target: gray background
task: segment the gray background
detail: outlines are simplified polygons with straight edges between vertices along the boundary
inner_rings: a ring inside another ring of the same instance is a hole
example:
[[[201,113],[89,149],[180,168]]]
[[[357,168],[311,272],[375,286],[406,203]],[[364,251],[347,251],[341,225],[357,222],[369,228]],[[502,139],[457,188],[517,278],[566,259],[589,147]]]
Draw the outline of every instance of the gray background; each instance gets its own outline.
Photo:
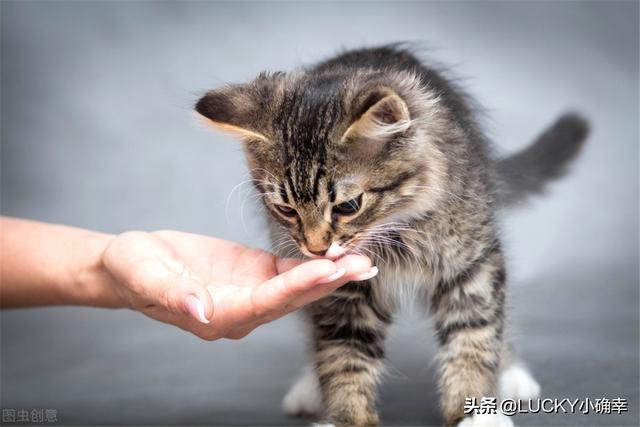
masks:
[[[566,108],[579,109],[593,121],[593,134],[569,177],[554,185],[550,195],[504,217],[504,234],[509,257],[512,314],[519,346],[542,385],[546,398],[628,398],[629,413],[621,415],[520,415],[516,422],[525,425],[638,425],[638,2],[560,2],[513,3],[417,2],[404,3],[92,2],[2,2],[2,213],[118,233],[126,230],[171,228],[233,239],[259,246],[266,245],[264,227],[250,202],[240,209],[249,192],[234,191],[225,216],[225,202],[234,187],[248,176],[238,144],[226,136],[202,129],[189,111],[198,94],[221,83],[245,81],[264,69],[287,69],[326,57],[339,48],[409,39],[429,47],[427,55],[451,66],[467,88],[490,111],[486,129],[502,152],[517,150]],[[263,327],[242,341],[206,342],[132,312],[74,308],[54,308],[2,312],[2,408],[56,408],[63,424],[304,424],[281,415],[280,399],[303,362],[303,337],[293,316]],[[432,360],[434,346],[429,322],[409,313],[394,327],[389,344],[389,373],[381,389],[382,420],[389,425],[430,425],[439,423]]]

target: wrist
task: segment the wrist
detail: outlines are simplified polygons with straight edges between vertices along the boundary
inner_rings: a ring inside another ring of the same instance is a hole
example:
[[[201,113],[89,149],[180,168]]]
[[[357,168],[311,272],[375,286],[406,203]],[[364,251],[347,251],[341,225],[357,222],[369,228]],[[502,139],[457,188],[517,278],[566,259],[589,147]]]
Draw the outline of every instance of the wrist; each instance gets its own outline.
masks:
[[[78,258],[71,260],[70,266],[75,292],[74,302],[79,305],[109,308],[123,308],[124,304],[117,291],[115,280],[106,268],[103,262],[103,254],[115,236],[107,234],[86,231],[81,238],[77,252]]]

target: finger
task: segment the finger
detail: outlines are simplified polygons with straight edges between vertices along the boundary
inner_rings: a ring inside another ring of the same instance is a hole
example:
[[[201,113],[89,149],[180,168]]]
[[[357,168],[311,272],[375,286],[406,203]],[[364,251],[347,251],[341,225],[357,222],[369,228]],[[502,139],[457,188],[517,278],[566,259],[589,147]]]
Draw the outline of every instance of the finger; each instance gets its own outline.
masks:
[[[346,267],[346,275],[351,274],[352,270],[356,274],[368,271],[371,266],[371,262],[369,258],[363,255],[357,254],[348,254],[335,261],[341,267]],[[276,267],[279,275],[305,262],[305,260],[293,258],[276,258]]]
[[[280,274],[284,273],[306,261],[305,260],[296,258],[276,258],[276,269],[279,275]]]
[[[345,280],[345,284],[350,278],[369,272],[371,270],[372,266],[371,260],[367,257],[362,255],[354,254],[350,254],[343,257],[336,261],[339,268],[341,267],[346,269],[346,273],[344,277],[339,280]]]
[[[213,313],[213,304],[207,296],[205,295],[198,296],[199,291],[193,290],[182,299],[182,300],[185,307],[190,316],[204,324],[209,324]]]
[[[155,306],[142,310],[142,313],[151,318],[158,321],[176,326],[184,330],[189,332],[202,339],[210,341],[223,337],[222,329],[208,325],[204,325],[200,322],[190,317],[183,314],[176,314],[163,309],[163,308]]]
[[[133,308],[140,309],[151,305],[161,307],[170,312],[178,314],[188,314],[206,324],[213,313],[213,302],[202,281],[183,264],[175,260],[171,255],[170,251],[159,237],[144,232],[128,232],[117,237],[107,249],[103,258],[106,267],[123,286],[126,290]]]
[[[204,324],[208,324],[213,315],[214,309],[213,301],[210,294],[203,283],[199,280],[195,280],[191,277],[187,277],[183,276],[177,277],[175,283],[169,285],[167,303],[169,310],[176,313],[186,313],[199,322]]]
[[[341,286],[350,281],[365,275],[371,275],[372,269],[376,275],[378,270],[371,266],[371,260],[365,256],[352,254],[354,255],[347,255],[335,262],[339,272],[344,271],[346,273],[336,278],[329,278],[316,282],[315,286],[310,286],[300,290],[293,298],[288,299],[287,302],[278,309],[270,311],[261,321],[261,323],[271,321],[286,314],[296,310],[314,301],[326,296]],[[310,260],[305,264],[310,264]],[[304,265],[303,263],[298,268]]]
[[[188,315],[200,322],[205,324],[209,323],[214,311],[213,301],[202,280],[182,264],[172,260],[163,259],[147,267],[145,274],[140,275],[152,303],[163,307],[168,311],[175,314]]]
[[[250,295],[254,314],[258,317],[275,312],[280,312],[286,308],[287,304],[315,286],[324,286],[323,283],[332,282],[346,273],[346,269],[338,267],[334,262],[326,259],[319,259],[302,263],[282,274],[253,288]]]
[[[377,275],[377,268],[371,266],[371,261],[366,257],[359,255],[347,255],[336,261],[339,268],[344,268],[348,271],[345,275],[330,283],[320,286],[315,287],[302,294],[290,303],[292,311],[300,308],[310,303],[326,296],[340,287],[347,283],[365,275],[370,275],[372,271]]]

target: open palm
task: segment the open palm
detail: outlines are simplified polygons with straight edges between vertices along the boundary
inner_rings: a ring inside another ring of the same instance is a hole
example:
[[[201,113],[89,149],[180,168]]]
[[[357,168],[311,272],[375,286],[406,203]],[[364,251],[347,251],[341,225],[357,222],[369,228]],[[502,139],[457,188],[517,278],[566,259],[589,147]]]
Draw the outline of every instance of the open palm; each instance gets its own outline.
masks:
[[[174,231],[129,232],[116,237],[103,254],[103,264],[115,279],[117,292],[126,306],[140,311],[152,318],[178,326],[208,340],[220,338],[241,338],[260,325],[280,317],[330,293],[338,287],[352,280],[364,280],[374,274],[368,258],[357,255],[348,255],[334,262],[324,259],[305,261],[279,258],[265,251],[246,247],[240,244],[204,236]]]

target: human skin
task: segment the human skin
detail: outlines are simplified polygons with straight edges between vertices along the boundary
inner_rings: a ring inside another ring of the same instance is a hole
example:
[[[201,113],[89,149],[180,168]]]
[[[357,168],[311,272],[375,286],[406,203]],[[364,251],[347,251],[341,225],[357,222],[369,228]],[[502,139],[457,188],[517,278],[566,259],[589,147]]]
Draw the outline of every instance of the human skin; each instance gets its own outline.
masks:
[[[334,261],[327,259],[303,260],[279,258],[267,252],[220,239],[175,231],[160,231],[150,232],[134,231],[114,235],[65,226],[5,217],[0,217],[0,307],[7,308],[59,305],[71,305],[133,309],[162,322],[175,325],[207,340],[223,338],[240,339],[262,324],[272,321],[328,294],[349,281],[365,280],[378,273],[368,258],[358,255],[348,255]]]

